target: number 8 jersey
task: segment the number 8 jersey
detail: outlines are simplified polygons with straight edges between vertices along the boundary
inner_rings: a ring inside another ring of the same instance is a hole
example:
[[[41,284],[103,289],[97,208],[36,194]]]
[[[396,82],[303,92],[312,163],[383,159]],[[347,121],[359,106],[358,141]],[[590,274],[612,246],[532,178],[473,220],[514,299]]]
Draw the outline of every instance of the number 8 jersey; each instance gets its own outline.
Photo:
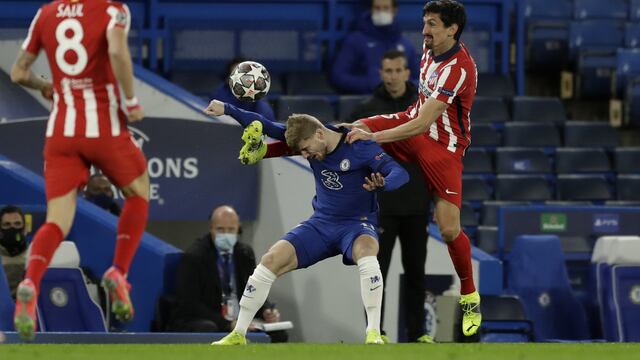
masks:
[[[46,133],[46,137],[89,138],[99,138],[125,136],[129,135],[126,126],[126,118],[121,106],[118,84],[111,67],[108,51],[107,31],[117,26],[128,32],[130,26],[131,18],[128,7],[121,3],[103,0],[59,0],[43,5],[32,20],[27,37],[22,46],[23,50],[36,55],[44,48],[52,72],[54,91],[52,111],[48,121]]]

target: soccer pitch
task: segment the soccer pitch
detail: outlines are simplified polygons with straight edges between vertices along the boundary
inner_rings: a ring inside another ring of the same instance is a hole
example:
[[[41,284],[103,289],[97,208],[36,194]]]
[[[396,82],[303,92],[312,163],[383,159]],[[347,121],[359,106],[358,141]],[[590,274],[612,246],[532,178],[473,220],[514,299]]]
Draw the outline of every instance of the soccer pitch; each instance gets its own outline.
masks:
[[[425,359],[432,360],[445,359],[449,360],[462,359],[474,360],[519,359],[565,359],[569,360],[602,359],[635,359],[640,351],[640,343],[598,343],[572,344],[562,343],[486,344],[395,344],[372,346],[344,344],[282,344],[250,345],[242,347],[212,347],[208,345],[30,345],[0,345],[0,359],[26,359],[101,360],[126,359],[151,360],[222,359],[227,360],[242,359],[271,360],[304,360],[361,359],[371,360],[380,359]]]

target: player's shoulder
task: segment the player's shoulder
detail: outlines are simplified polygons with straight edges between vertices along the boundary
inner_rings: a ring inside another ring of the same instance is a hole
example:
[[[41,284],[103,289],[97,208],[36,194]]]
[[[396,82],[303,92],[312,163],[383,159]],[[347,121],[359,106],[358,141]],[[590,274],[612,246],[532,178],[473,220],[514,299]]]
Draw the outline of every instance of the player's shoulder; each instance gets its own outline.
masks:
[[[124,10],[128,10],[128,8],[126,4],[122,2],[118,1],[107,0],[103,0],[105,4],[104,6],[109,7],[113,7]]]
[[[380,154],[384,152],[381,146],[374,141],[368,140],[361,140],[353,143],[352,148],[353,153],[359,158],[364,161],[367,161]]]

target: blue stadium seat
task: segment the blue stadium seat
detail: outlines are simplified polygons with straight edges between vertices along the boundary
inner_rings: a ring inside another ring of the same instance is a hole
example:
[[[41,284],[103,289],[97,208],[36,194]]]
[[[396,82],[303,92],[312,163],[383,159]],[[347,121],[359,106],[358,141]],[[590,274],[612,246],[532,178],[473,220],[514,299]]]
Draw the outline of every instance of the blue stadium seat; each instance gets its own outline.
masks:
[[[640,21],[640,0],[630,0],[630,20],[635,21]]]
[[[461,227],[474,227],[478,226],[478,217],[472,206],[467,202],[463,202],[461,208]]]
[[[640,175],[619,175],[617,178],[617,200],[634,201],[640,201]]]
[[[520,148],[504,147],[496,149],[496,165],[497,173],[509,174],[512,173],[550,173],[552,170],[550,160],[543,150],[538,148]]]
[[[335,122],[335,114],[334,109],[329,100],[323,96],[280,96],[277,100],[277,113],[276,117],[279,121],[286,122],[288,116],[294,113],[301,113],[313,115],[325,124]]]
[[[12,298],[7,279],[2,262],[2,257],[0,257],[0,331],[14,331],[13,318],[15,307],[14,302]]]
[[[327,79],[325,73],[317,71],[308,71],[304,72],[290,72],[285,75],[286,90],[286,94],[294,96],[305,95],[330,95],[335,94],[335,90],[332,88]]]
[[[538,122],[563,122],[567,119],[564,106],[559,98],[553,97],[517,96],[513,98],[513,121]]]
[[[519,343],[532,341],[534,340],[533,325],[531,321],[527,319],[523,305],[518,296],[508,295],[486,295],[482,297],[481,309],[483,317],[481,327],[479,331],[480,337],[480,342],[507,342],[511,343],[515,342]]]
[[[559,175],[557,179],[557,197],[561,200],[580,201],[584,200],[589,201],[604,201],[613,199],[612,191],[606,178],[604,175]]]
[[[496,254],[498,251],[498,228],[495,226],[487,226],[481,225],[477,227],[476,234],[476,246],[482,250],[490,254]]]
[[[495,190],[496,194],[496,200],[527,201],[541,201],[550,200],[552,197],[552,193],[547,179],[542,175],[497,175]]]
[[[602,148],[558,148],[556,151],[556,172],[561,174],[576,173],[601,173],[611,171],[610,161],[606,151]]]
[[[518,296],[523,302],[527,316],[534,324],[534,329],[537,341],[543,341],[549,339],[556,339],[579,340],[588,338],[588,328],[584,310],[572,292],[565,264],[565,259],[559,238],[554,235],[523,235],[517,237],[508,256],[507,279],[507,292]]]
[[[90,297],[81,270],[77,268],[49,268],[43,278],[38,299],[38,315],[41,331],[58,332],[75,331],[106,332],[105,321],[100,307]]]
[[[491,153],[481,148],[469,148],[466,152],[463,159],[464,171],[465,174],[474,173],[493,173],[494,171],[492,158]]]
[[[576,96],[580,98],[594,98],[609,97],[613,94],[611,86],[617,64],[617,60],[616,49],[609,48],[607,49],[586,49],[579,52],[577,60],[577,72],[575,88]]]
[[[613,20],[587,20],[583,21],[575,21],[570,23],[569,30],[569,48],[571,56],[575,56],[579,51],[588,50],[614,50],[620,47],[624,46],[624,22]]]
[[[526,60],[527,66],[535,70],[542,69],[546,71],[555,70],[562,70],[566,66],[568,59],[569,22],[573,17],[572,0],[560,0],[551,2],[544,0],[524,0],[524,4],[526,20],[526,33],[527,39]]]
[[[630,48],[636,48],[640,47],[640,23],[627,23],[625,30],[625,47]]]
[[[472,123],[483,123],[502,122],[509,121],[510,119],[509,113],[506,105],[503,99],[499,97],[490,97],[476,96],[473,103],[472,110]]]
[[[338,100],[338,122],[346,122],[349,118],[354,108],[359,104],[366,100],[370,96],[362,95],[341,95]]]
[[[574,14],[575,18],[584,20],[589,19],[609,19],[626,20],[629,12],[629,5],[627,0],[609,0],[605,2],[600,0],[574,0]]]
[[[497,226],[499,221],[499,208],[506,206],[520,206],[529,205],[529,202],[525,201],[511,201],[492,200],[488,201],[484,201],[482,204],[481,215],[481,221],[482,225],[489,226]]]
[[[561,145],[560,135],[557,126],[551,123],[538,123],[516,122],[506,123],[504,130],[504,146],[521,147],[556,147]]]
[[[630,81],[628,81],[624,96],[625,102],[625,122],[631,126],[631,127],[640,128],[640,76]]]
[[[637,323],[640,323],[640,306],[637,305],[640,301],[640,289],[638,289],[638,283],[640,283],[640,264],[632,265],[616,265],[612,267],[611,272],[613,304],[615,308],[615,317],[618,329],[618,341],[625,342],[636,342],[640,341],[640,328]]]
[[[497,131],[495,127],[489,124],[472,124],[472,146],[496,147],[502,145],[502,141],[501,134]]]
[[[510,98],[514,96],[515,92],[513,84],[511,80],[507,75],[491,73],[478,73],[478,82],[476,94],[477,96]]]
[[[632,80],[640,76],[640,50],[635,48],[631,49],[618,49],[617,52],[616,62],[617,84],[617,91],[620,93],[624,93],[627,87]]]
[[[585,122],[573,121],[565,123],[564,134],[564,142],[566,147],[600,147],[613,148],[619,145],[619,135],[616,129],[612,127],[609,123],[601,122]]]
[[[640,147],[619,147],[614,150],[615,162],[615,171],[621,174],[637,173],[640,174]]]
[[[481,176],[477,176],[463,175],[462,183],[463,183],[462,187],[463,191],[462,195],[463,197],[463,201],[482,201],[492,199],[491,190],[485,179]]]

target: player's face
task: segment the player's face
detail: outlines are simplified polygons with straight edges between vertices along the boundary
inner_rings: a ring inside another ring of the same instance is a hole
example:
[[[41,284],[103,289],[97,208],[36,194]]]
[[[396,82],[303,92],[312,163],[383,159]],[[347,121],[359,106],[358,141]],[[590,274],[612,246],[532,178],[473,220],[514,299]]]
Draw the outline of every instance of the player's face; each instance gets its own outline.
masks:
[[[299,146],[300,152],[302,156],[306,159],[313,159],[321,161],[325,158],[327,152],[324,137],[321,131],[317,131],[312,137],[300,141]]]
[[[111,186],[111,184],[107,178],[101,176],[92,178],[90,182],[87,185],[87,195],[94,195],[105,194],[113,198],[113,192]]]
[[[447,47],[448,44],[455,41],[454,36],[458,28],[457,24],[453,24],[449,27],[445,26],[440,17],[440,14],[434,13],[427,13],[423,18],[424,25],[423,28],[422,33],[424,37],[424,43],[426,48],[431,49],[443,47]]]
[[[410,72],[407,67],[406,60],[404,57],[400,57],[393,59],[384,59],[382,63],[382,67],[380,71],[383,83],[388,92],[394,94],[402,90],[409,78]]]

